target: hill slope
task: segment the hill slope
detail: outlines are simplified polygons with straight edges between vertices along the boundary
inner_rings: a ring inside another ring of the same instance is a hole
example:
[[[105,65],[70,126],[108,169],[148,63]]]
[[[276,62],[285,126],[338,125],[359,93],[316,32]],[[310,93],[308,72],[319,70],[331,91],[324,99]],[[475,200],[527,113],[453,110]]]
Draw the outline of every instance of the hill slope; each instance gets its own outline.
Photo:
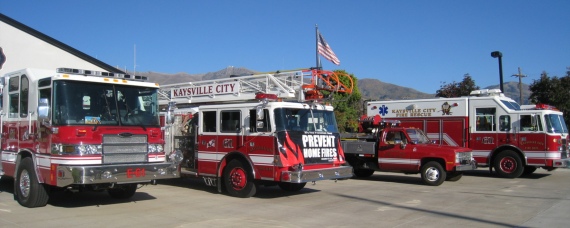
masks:
[[[365,78],[365,79],[358,79],[358,86],[362,94],[363,99],[382,100],[418,99],[430,98],[434,98],[435,94],[424,93],[411,88],[400,86],[374,79]],[[238,67],[229,67],[218,71],[199,74],[193,74],[183,73],[169,74],[154,72],[137,72],[137,75],[145,76],[149,77],[149,81],[159,83],[160,85],[173,84],[202,80],[208,80],[228,77],[232,75],[252,74],[257,72],[249,69]],[[519,91],[517,82],[506,82],[504,85],[505,95],[512,98],[519,103]],[[528,98],[530,94],[529,86],[523,83],[523,92],[524,104],[528,104]],[[485,87],[483,89],[492,89],[499,88],[499,84]]]

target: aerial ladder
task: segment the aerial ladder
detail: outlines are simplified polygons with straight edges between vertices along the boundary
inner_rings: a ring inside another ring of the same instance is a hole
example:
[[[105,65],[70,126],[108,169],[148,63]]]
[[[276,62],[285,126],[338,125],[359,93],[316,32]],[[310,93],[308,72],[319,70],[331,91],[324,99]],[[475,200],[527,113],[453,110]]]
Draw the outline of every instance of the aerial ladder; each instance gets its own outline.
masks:
[[[159,105],[165,105],[169,102],[175,102],[178,104],[187,104],[221,102],[234,102],[248,100],[252,100],[259,98],[259,94],[267,94],[274,95],[278,98],[284,101],[304,102],[307,101],[322,101],[327,99],[326,96],[332,93],[352,93],[354,83],[351,76],[347,74],[324,70],[314,69],[299,70],[269,73],[264,73],[248,75],[233,75],[227,78],[181,83],[162,85],[159,92]]]

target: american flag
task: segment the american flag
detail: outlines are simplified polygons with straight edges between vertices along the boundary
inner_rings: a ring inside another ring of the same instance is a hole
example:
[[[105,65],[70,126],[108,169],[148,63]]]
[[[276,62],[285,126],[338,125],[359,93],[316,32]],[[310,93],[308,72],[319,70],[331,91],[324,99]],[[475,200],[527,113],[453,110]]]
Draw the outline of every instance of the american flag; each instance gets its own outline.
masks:
[[[318,53],[328,60],[335,64],[336,65],[340,65],[340,61],[329,45],[328,45],[323,37],[319,31],[318,33],[318,38],[317,42],[318,48]]]

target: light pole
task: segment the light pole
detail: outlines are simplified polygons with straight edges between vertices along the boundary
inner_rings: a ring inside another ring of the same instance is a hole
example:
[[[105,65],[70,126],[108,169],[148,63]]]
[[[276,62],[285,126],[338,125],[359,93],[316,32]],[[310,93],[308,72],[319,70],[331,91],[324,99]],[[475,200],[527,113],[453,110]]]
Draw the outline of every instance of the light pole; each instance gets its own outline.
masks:
[[[498,58],[499,64],[500,83],[500,87],[501,93],[504,93],[503,86],[503,78],[502,61],[502,53],[498,51],[494,51],[490,53],[493,58]]]

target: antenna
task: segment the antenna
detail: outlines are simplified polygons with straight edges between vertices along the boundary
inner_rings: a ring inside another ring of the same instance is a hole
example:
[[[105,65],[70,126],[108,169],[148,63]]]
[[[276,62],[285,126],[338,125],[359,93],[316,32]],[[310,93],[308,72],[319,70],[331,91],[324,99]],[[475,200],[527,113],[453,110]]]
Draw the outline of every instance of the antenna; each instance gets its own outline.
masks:
[[[136,44],[134,44],[134,64],[133,71],[133,75],[136,75]]]

